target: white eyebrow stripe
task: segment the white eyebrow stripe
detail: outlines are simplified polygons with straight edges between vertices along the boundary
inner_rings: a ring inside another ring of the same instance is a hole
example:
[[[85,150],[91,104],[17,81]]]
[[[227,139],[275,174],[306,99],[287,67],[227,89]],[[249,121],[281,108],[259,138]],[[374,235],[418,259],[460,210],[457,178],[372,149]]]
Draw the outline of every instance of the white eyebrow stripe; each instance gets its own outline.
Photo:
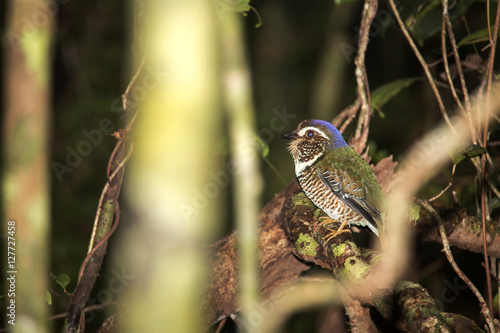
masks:
[[[299,136],[304,136],[305,134],[308,130],[312,130],[319,133],[322,136],[326,139],[328,139],[328,137],[324,132],[319,129],[315,127],[308,126],[303,128],[298,132]]]

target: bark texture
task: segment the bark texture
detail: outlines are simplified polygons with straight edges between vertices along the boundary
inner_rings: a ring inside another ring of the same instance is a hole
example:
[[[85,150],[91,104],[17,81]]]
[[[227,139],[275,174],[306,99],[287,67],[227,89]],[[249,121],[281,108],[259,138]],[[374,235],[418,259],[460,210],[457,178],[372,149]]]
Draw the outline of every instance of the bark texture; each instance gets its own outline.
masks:
[[[260,215],[261,227],[259,238],[259,257],[262,293],[264,298],[269,297],[274,291],[283,286],[296,282],[299,278],[299,274],[311,267],[293,255],[293,248],[286,236],[281,224],[280,214],[285,199],[300,188],[298,182],[294,181],[265,206]],[[236,232],[233,232],[210,247],[214,259],[211,272],[209,287],[203,305],[204,310],[207,315],[207,320],[212,324],[237,311],[237,276],[238,272]]]
[[[439,330],[445,332],[480,332],[481,330],[473,321],[460,315],[441,312],[428,293],[421,285],[408,281],[389,281],[381,280],[377,268],[378,264],[383,258],[378,252],[368,249],[358,248],[349,233],[342,233],[326,244],[323,239],[328,230],[318,224],[318,219],[325,215],[312,204],[299,188],[298,182],[294,181],[264,207],[261,216],[262,227],[259,240],[262,284],[262,293],[264,298],[270,297],[274,291],[285,285],[294,283],[299,279],[299,275],[310,267],[304,262],[310,262],[331,270],[337,279],[343,283],[353,300],[373,306],[388,320],[394,323],[399,328],[415,332]],[[212,268],[212,278],[205,301],[204,307],[208,314],[208,322],[214,323],[238,310],[236,300],[237,268],[235,234],[234,232],[210,247],[215,259]],[[465,216],[459,209],[440,211],[448,224],[450,239],[453,245],[474,250],[462,237],[475,237],[474,233],[466,232],[475,225],[474,218]],[[436,232],[433,217],[418,207],[414,208],[410,223],[413,231],[426,240],[440,241],[439,235],[431,236]],[[394,168],[395,164],[390,157],[379,162],[373,168],[383,189],[389,189],[395,178]],[[499,245],[496,228],[489,230],[491,238],[490,247],[493,253]],[[357,315],[352,313],[353,318]]]

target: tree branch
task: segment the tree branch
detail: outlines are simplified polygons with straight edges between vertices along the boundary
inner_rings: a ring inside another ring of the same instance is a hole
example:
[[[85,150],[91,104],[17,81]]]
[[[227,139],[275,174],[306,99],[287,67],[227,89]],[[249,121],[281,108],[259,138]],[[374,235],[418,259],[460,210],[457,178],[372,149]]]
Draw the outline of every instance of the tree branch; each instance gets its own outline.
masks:
[[[346,251],[342,251],[343,257],[337,256],[332,267],[330,258],[325,250],[319,251],[315,249],[323,238],[319,235],[313,236],[302,232],[302,240],[296,229],[298,225],[306,230],[315,224],[315,208],[301,192],[298,183],[294,180],[262,209],[260,216],[261,230],[259,235],[261,290],[263,299],[268,299],[279,289],[297,283],[300,279],[300,274],[311,267],[303,261],[308,261],[329,269],[336,269],[337,275],[345,274],[340,265],[352,259],[359,260],[360,264],[369,272],[368,276],[374,272],[372,265],[376,260],[382,258],[375,251],[357,248],[353,242],[344,242],[342,246],[348,245],[356,254],[353,258],[345,255]],[[394,322],[399,328],[410,327],[415,331],[431,322],[435,316],[451,330],[457,327],[467,327],[477,331],[477,327],[471,320],[460,315],[437,312],[435,305],[425,290],[419,285],[406,281],[397,284],[394,293],[381,289],[379,295],[371,298],[362,294],[353,299],[366,301],[376,307],[387,318],[391,318],[395,311],[394,303],[403,306]],[[213,324],[238,311],[237,298],[238,269],[236,231],[209,247],[213,260],[207,289],[202,306],[206,316],[206,322]],[[450,210],[440,209],[439,212],[448,235],[450,244],[476,252],[481,252],[482,246],[479,227],[480,223],[479,219],[466,216],[462,210],[456,209]],[[422,239],[441,243],[434,218],[422,208],[415,206],[410,225],[414,233],[418,234]],[[384,190],[390,189],[394,176],[395,164],[390,157],[380,161],[373,169]],[[489,253],[500,256],[500,238],[497,227],[492,223],[488,229],[491,240],[489,244]],[[282,220],[284,214],[291,214],[291,202],[299,203],[295,208],[294,218],[300,217],[300,221],[290,225],[290,218]],[[414,309],[425,309],[426,319],[411,317]],[[286,235],[298,235],[294,244],[286,239]],[[351,280],[352,275],[343,275],[342,281]],[[419,302],[409,302],[412,297]],[[310,221],[309,227],[304,221]],[[338,237],[345,237],[344,233]]]
[[[329,230],[317,223],[320,217],[325,216],[323,212],[315,208],[303,192],[298,192],[287,199],[282,211],[282,217],[290,232],[289,236],[294,244],[296,255],[306,260],[313,258],[315,262],[324,267],[330,265],[334,275],[347,289],[351,297],[376,308],[383,317],[390,321],[398,322],[402,317],[412,332],[433,331],[437,329],[443,329],[450,332],[454,331],[447,321],[462,321],[474,331],[480,332],[479,327],[471,320],[458,315],[442,313],[426,290],[421,286],[415,283],[407,281],[399,281],[392,285],[394,279],[386,278],[388,274],[393,275],[398,274],[395,268],[390,272],[384,271],[379,268],[388,266],[379,264],[385,259],[375,251],[358,248],[349,233],[343,233],[334,238],[332,242],[324,242]]]
[[[458,207],[452,209],[435,208],[441,218],[448,237],[449,244],[476,253],[483,253],[483,239],[481,233],[481,219],[473,216],[468,216],[464,210]],[[441,243],[441,239],[437,225],[433,216],[426,210],[418,206],[414,206],[410,218],[410,225],[412,232],[420,237],[423,241],[431,241]],[[500,236],[499,221],[496,220],[487,222],[486,229],[486,237],[488,253],[493,257],[500,258]]]
[[[369,307],[363,306],[360,301],[353,298],[346,294],[342,299],[345,310],[348,315],[352,333],[374,333],[379,332],[371,319]]]
[[[297,250],[286,238],[285,232],[290,233],[289,225],[282,222],[281,213],[286,199],[296,192],[301,191],[298,183],[295,179],[281,192],[262,209],[260,216],[259,253],[261,254],[259,267],[261,276],[261,289],[263,299],[267,299],[272,293],[284,286],[293,284],[298,281],[299,275],[311,267],[292,254]],[[236,232],[233,232],[210,247],[213,259],[209,284],[202,306],[207,316],[207,322],[212,324],[230,315],[238,310],[236,298],[237,292],[237,274],[238,270]],[[394,173],[395,164],[391,156],[382,160],[374,167],[374,171],[381,183],[385,184],[386,188],[390,187]],[[308,260],[331,270],[330,265],[326,257],[322,261],[312,256]]]
[[[361,104],[360,114],[358,120],[355,136],[357,139],[362,140],[360,146],[364,147],[368,138],[369,124],[371,112],[369,87],[365,64],[365,58],[369,37],[371,24],[377,12],[378,4],[378,0],[365,0],[359,32],[358,45],[358,52],[355,61],[356,68],[355,70],[355,74],[357,85],[357,97]],[[356,152],[361,153],[361,151]]]
[[[286,198],[299,189],[298,183],[294,181],[263,208],[260,215],[261,227],[259,237],[259,251],[261,255],[259,265],[261,276],[261,290],[264,298],[269,297],[274,291],[283,286],[292,284],[298,280],[301,273],[311,267],[304,263],[292,254],[292,247],[286,237],[282,227],[280,217],[281,209]],[[209,286],[202,306],[207,316],[207,321],[212,324],[224,318],[237,311],[237,274],[238,270],[236,232],[233,232],[210,247],[213,259]]]
[[[467,285],[472,292],[478,299],[481,311],[484,317],[491,332],[495,332],[495,328],[493,323],[493,319],[491,315],[491,310],[489,310],[483,297],[479,291],[472,282],[462,271],[458,266],[451,252],[449,245],[448,239],[444,227],[443,222],[441,218],[435,209],[427,203],[423,202],[421,204],[423,208],[427,210],[434,218],[438,224],[439,231],[443,246],[444,251],[447,258],[449,262],[457,274]],[[491,284],[489,287],[489,291],[491,291]],[[483,240],[485,239],[483,235]]]
[[[100,269],[106,253],[107,243],[112,226],[115,214],[117,212],[118,198],[120,193],[124,172],[124,163],[128,157],[126,149],[129,145],[123,144],[123,139],[117,142],[115,149],[116,153],[113,153],[109,163],[110,167],[108,170],[108,180],[102,192],[97,211],[97,221],[92,239],[93,245],[88,257],[84,260],[76,288],[72,295],[65,320],[64,329],[67,332],[76,332],[85,306],[99,274]]]

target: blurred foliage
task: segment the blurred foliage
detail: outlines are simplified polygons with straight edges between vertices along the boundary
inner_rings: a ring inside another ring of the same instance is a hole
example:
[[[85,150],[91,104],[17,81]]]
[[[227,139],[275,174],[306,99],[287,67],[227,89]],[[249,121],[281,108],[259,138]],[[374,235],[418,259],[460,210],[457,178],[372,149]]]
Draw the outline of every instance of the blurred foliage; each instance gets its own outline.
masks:
[[[493,34],[494,30],[493,28],[489,29],[487,27],[482,29],[481,29],[471,33],[465,36],[457,45],[459,47],[463,45],[468,45],[472,44],[488,42],[490,33]]]
[[[399,8],[400,13],[403,19],[405,19],[413,35],[418,41],[421,44],[430,37],[432,37],[441,31],[443,7],[441,1],[429,0],[419,0],[415,1],[411,1],[408,6],[406,2],[401,4]],[[449,2],[449,16],[451,21],[454,22],[465,14],[470,6],[476,1],[474,0],[459,0],[455,2]]]
[[[371,98],[371,104],[372,108],[376,110],[381,118],[385,118],[385,115],[382,111],[382,107],[401,92],[401,90],[410,86],[418,80],[422,80],[424,78],[409,78],[405,79],[402,79],[382,85],[371,92],[370,96]]]

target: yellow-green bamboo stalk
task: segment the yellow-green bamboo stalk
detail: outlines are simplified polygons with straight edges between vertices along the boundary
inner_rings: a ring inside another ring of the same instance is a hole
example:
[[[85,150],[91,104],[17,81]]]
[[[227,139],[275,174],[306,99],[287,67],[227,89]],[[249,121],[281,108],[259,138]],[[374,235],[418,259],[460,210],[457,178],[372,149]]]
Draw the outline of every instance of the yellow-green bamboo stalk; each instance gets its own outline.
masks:
[[[252,101],[252,93],[249,69],[245,57],[245,52],[242,16],[234,12],[228,12],[222,17],[221,32],[224,54],[224,91],[226,107],[230,121],[231,150],[233,161],[238,167],[239,172],[234,175],[236,223],[238,233],[239,267],[239,299],[242,316],[242,329],[250,332],[254,330],[257,323],[252,323],[251,314],[259,300],[258,231],[258,225],[260,206],[260,198],[262,187],[262,181],[259,169],[259,159],[256,147],[254,109]]]
[[[127,324],[124,330],[130,332],[201,332],[207,327],[199,311],[207,273],[206,245],[212,240],[220,220],[220,193],[225,185],[209,177],[223,170],[216,160],[216,142],[221,132],[221,108],[219,104],[219,92],[217,32],[217,17],[211,2],[203,0],[145,2],[142,11],[144,25],[142,34],[146,48],[145,71],[150,71],[156,79],[156,85],[148,84],[146,100],[140,105],[135,131],[134,150],[125,184],[128,201],[135,212],[134,226],[124,242],[126,259],[134,280],[126,291],[127,308],[126,312]]]

